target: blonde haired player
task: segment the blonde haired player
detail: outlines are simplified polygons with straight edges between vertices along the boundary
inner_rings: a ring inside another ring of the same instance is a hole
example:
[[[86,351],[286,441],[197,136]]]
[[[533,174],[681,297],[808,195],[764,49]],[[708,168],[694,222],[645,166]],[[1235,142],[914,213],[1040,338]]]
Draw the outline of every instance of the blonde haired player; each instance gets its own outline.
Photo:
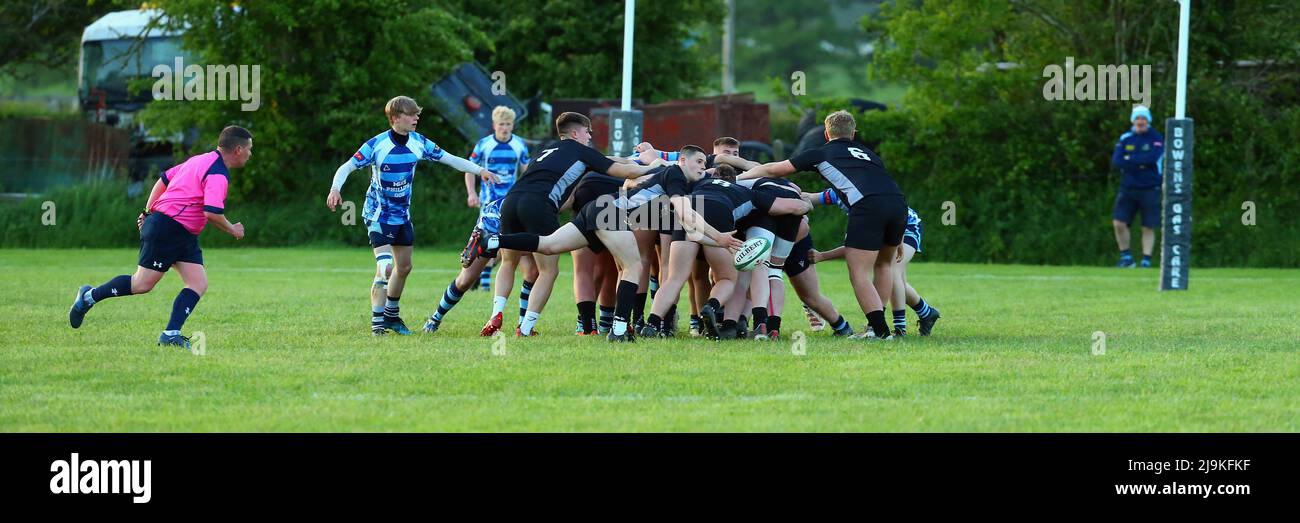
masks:
[[[356,153],[336,170],[326,204],[332,212],[341,204],[341,188],[351,172],[370,165],[372,171],[363,214],[370,242],[375,255],[377,269],[371,292],[372,312],[371,329],[373,335],[381,335],[389,331],[404,335],[411,333],[399,316],[399,302],[406,278],[412,269],[411,258],[414,240],[414,233],[409,210],[414,169],[417,162],[423,160],[437,161],[463,172],[477,173],[486,180],[494,178],[492,173],[465,159],[446,153],[433,142],[415,131],[422,108],[412,99],[405,96],[397,96],[386,103],[385,112],[391,128],[363,143]]]
[[[506,194],[514,184],[517,174],[528,166],[529,151],[524,141],[513,133],[518,114],[507,106],[496,106],[492,112],[493,132],[480,139],[475,145],[468,159],[483,168],[493,172],[499,180],[493,182],[486,181],[476,188],[476,177],[468,172],[465,176],[468,206],[481,209],[479,219],[483,220],[483,210],[488,203],[504,199]],[[521,310],[526,309],[528,291],[537,276],[537,271],[530,258],[521,259],[519,265],[525,274],[524,288],[521,292]],[[489,290],[493,264],[489,263],[480,273],[479,285],[482,290]],[[507,296],[501,296],[494,305],[500,305],[503,311]],[[510,278],[513,279],[513,266],[504,268],[512,271]]]

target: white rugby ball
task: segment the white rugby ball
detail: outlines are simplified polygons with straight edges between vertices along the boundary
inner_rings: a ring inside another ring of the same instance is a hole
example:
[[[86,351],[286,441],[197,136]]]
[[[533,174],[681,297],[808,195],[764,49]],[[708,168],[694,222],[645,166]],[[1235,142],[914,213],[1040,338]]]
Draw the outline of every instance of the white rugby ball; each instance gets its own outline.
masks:
[[[744,242],[744,244],[737,252],[734,259],[734,265],[737,270],[742,271],[748,271],[752,269],[759,263],[767,260],[770,256],[772,245],[770,241],[765,238],[758,237],[750,239]]]

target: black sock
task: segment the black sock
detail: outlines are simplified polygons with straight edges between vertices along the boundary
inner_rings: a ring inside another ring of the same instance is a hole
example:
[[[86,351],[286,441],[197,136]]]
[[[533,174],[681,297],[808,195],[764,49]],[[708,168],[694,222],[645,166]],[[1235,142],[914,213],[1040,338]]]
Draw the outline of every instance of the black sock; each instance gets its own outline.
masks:
[[[767,323],[767,328],[769,332],[779,331],[781,326],[781,316],[768,316]]]
[[[91,290],[92,304],[108,298],[131,295],[131,276],[127,275],[119,275],[100,286]]]
[[[885,319],[884,309],[867,312],[866,317],[870,327],[878,338],[883,338],[889,335],[889,329]]]
[[[719,300],[711,297],[707,302],[707,306],[713,306],[714,310],[720,313],[722,312],[722,306]]]
[[[613,330],[611,331],[617,335],[623,334],[623,332],[617,332],[622,328],[626,328],[629,321],[630,312],[633,307],[633,301],[637,296],[637,283],[624,280],[620,280],[617,287],[616,301]]]
[[[738,322],[735,320],[724,319],[721,323],[720,329],[738,329]]]
[[[637,293],[635,296],[631,313],[631,320],[634,322],[638,322],[643,321],[644,315],[644,311],[647,297],[647,293]]]
[[[902,331],[906,331],[906,309],[892,310],[893,318],[893,325],[896,330]]]
[[[648,316],[647,323],[656,328],[662,329],[663,325],[663,318],[662,318],[656,314],[652,313]]]
[[[596,330],[596,303],[593,301],[584,301],[577,303],[578,315],[578,322],[581,328],[584,333],[589,333]]]
[[[753,307],[751,311],[752,313],[755,329],[760,325],[766,325],[768,322],[768,311],[766,307]]]
[[[540,236],[536,234],[526,233],[516,233],[514,234],[506,234],[498,236],[498,244],[499,248],[531,252],[535,252],[538,248]]]
[[[933,309],[926,303],[924,299],[919,299],[917,304],[911,307],[917,314],[920,319],[927,319],[934,314]]]
[[[196,306],[200,298],[198,293],[189,288],[183,288],[178,294],[174,301],[173,308],[169,321],[166,328],[167,331],[180,331],[188,317]]]

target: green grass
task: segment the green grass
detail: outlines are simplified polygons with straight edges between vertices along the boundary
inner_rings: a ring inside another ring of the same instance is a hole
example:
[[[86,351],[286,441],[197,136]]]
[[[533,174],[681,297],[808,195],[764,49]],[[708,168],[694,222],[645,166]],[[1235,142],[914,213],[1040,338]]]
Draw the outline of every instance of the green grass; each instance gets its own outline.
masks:
[[[1194,270],[1189,292],[1157,293],[1155,270],[916,263],[911,281],[944,315],[931,338],[887,343],[858,343],[809,332],[806,356],[794,355],[790,341],[713,343],[693,340],[644,340],[628,346],[572,336],[571,278],[563,275],[540,326],[546,336],[525,341],[509,337],[501,357],[476,333],[491,306],[487,293],[470,293],[436,335],[372,339],[368,333],[368,289],[373,260],[366,249],[211,249],[205,252],[212,285],[185,329],[206,333],[205,356],[153,346],[181,283],[170,274],[152,294],[99,303],[79,331],[68,328],[65,313],[77,284],[97,284],[133,268],[133,250],[0,250],[0,419],[2,431],[1294,431],[1300,428],[1300,322],[1295,321],[1300,270]],[[402,301],[405,319],[417,328],[455,272],[454,252],[416,251],[414,271]],[[843,263],[821,265],[821,282],[842,311],[853,309]],[[792,296],[785,333],[808,328]],[[1106,354],[1092,355],[1094,330],[1106,332]],[[861,313],[846,314],[858,326]]]

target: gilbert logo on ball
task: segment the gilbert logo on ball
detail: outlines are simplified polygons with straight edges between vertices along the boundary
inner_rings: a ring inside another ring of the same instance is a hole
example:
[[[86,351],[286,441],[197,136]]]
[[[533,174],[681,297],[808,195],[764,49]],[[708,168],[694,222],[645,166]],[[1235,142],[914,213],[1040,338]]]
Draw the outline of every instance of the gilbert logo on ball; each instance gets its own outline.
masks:
[[[765,238],[754,238],[746,241],[736,254],[734,260],[734,265],[737,270],[744,271],[750,270],[761,261],[765,261],[770,253],[771,249],[771,243]]]

